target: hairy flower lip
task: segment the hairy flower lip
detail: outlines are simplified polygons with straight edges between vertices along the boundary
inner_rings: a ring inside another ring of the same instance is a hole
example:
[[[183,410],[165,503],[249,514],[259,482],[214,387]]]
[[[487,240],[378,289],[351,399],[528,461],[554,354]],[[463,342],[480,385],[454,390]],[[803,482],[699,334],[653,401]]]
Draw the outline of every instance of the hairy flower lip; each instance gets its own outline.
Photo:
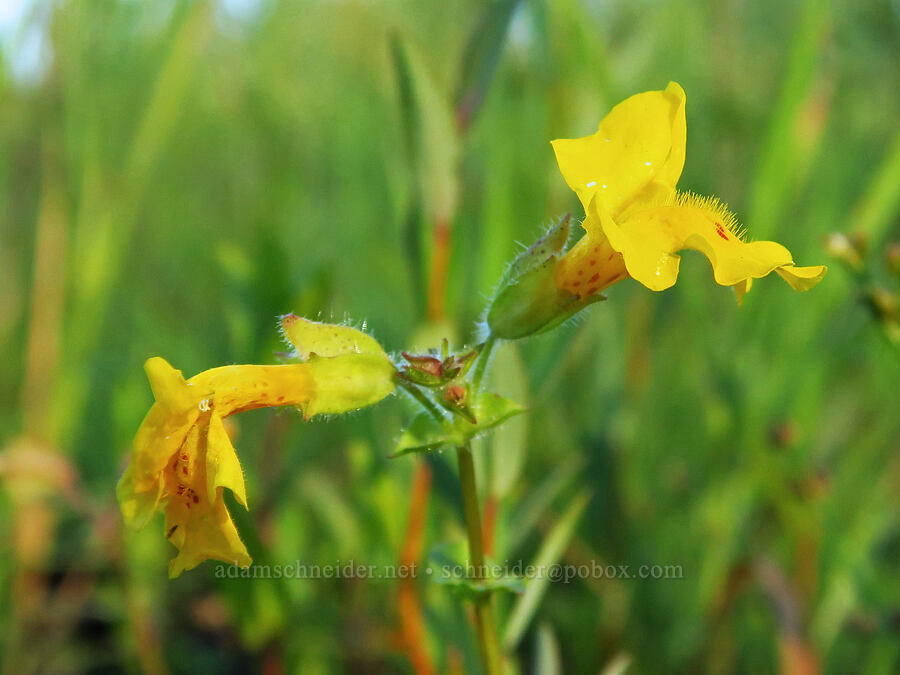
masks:
[[[585,207],[584,236],[560,260],[554,273],[557,286],[581,297],[589,296],[629,276],[655,292],[674,286],[678,276],[681,250],[693,249],[705,254],[712,266],[716,283],[734,288],[739,304],[755,279],[776,272],[796,290],[805,291],[823,279],[827,266],[797,267],[789,250],[774,241],[747,242],[735,218],[719,200],[675,190],[684,164],[686,142],[685,93],[679,85],[671,81],[665,90],[639,93],[618,104],[600,123],[596,134],[578,139],[563,139],[552,142],[561,173]]]

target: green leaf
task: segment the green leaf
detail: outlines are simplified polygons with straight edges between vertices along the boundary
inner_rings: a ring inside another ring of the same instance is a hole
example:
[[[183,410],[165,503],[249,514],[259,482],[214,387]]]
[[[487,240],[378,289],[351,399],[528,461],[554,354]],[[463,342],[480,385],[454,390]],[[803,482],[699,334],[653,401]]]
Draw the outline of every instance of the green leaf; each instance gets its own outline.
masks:
[[[432,549],[429,556],[428,576],[435,582],[448,588],[455,595],[466,600],[474,600],[498,591],[521,595],[525,592],[525,584],[523,579],[502,574],[502,567],[489,559],[485,560],[485,579],[474,579],[467,576],[476,573],[467,560],[467,547],[461,542],[457,544],[440,544]]]
[[[462,446],[469,442],[474,436],[499,425],[511,417],[526,412],[524,407],[501,396],[488,392],[484,392],[474,398],[470,408],[476,420],[474,424],[460,417],[446,418],[439,421],[431,414],[425,412],[419,413],[401,435],[391,457],[397,457],[411,453],[435,450],[443,445]]]
[[[486,392],[482,392],[474,398],[471,408],[477,420],[476,424],[460,423],[468,433],[470,437],[488,429],[495,427],[512,417],[522,413],[526,410],[523,406],[497,394]]]
[[[523,595],[525,591],[525,585],[522,579],[514,577],[502,577],[493,579],[475,580],[452,576],[445,576],[439,572],[433,576],[435,582],[449,588],[454,595],[466,601],[471,601],[498,591],[506,592],[516,595]]]
[[[464,445],[466,441],[465,436],[461,434],[449,420],[438,422],[433,415],[427,412],[420,412],[403,432],[395,447],[394,452],[390,457],[397,457],[414,452],[422,452],[436,449],[443,445]]]

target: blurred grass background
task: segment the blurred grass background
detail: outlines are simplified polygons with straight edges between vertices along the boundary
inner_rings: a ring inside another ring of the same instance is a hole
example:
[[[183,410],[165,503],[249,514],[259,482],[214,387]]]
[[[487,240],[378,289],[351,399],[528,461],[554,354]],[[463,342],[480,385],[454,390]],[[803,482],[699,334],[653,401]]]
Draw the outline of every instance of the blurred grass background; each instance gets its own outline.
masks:
[[[225,363],[274,362],[279,313],[363,321],[390,351],[448,336],[458,345],[469,339],[503,264],[552,217],[579,207],[557,171],[548,140],[589,134],[610,107],[628,95],[679,81],[688,93],[688,159],[680,187],[724,198],[757,238],[777,238],[804,264],[834,263],[820,287],[799,296],[775,278],[758,282],[741,310],[699,256],[686,254],[678,286],[659,295],[625,281],[574,325],[498,352],[490,377],[495,389],[533,408],[475,449],[496,561],[682,565],[680,580],[591,579],[530,586],[525,596],[499,601],[501,631],[519,672],[891,673],[900,671],[900,410],[896,275],[900,190],[900,4],[873,0],[728,2],[374,2],[62,0],[12,4],[3,12],[0,138],[0,627],[4,672],[478,672],[477,652],[464,611],[446,589],[427,580],[224,581],[210,562],[172,582],[165,578],[170,549],[158,520],[138,535],[123,531],[113,493],[134,433],[152,399],[140,365],[159,354],[189,375]],[[452,455],[386,459],[410,406],[396,398],[350,417],[305,424],[295,414],[254,411],[233,419],[252,511],[233,511],[256,563],[423,562],[435,543],[463,540]]]

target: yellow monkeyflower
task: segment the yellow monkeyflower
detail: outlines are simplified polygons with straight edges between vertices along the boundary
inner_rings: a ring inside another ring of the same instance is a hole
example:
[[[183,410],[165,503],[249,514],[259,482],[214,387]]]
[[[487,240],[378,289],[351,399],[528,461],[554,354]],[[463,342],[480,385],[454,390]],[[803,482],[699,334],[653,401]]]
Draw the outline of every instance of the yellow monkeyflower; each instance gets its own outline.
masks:
[[[156,401],[134,437],[131,462],[119,482],[117,494],[126,524],[138,530],[147,524],[158,509],[165,508],[165,534],[180,552],[169,564],[170,578],[211,558],[247,567],[252,562],[224,503],[223,490],[227,488],[246,509],[247,501],[242,468],[222,421],[227,416],[259,407],[288,406],[300,408],[306,418],[322,413],[339,413],[372,404],[390,394],[394,387],[394,367],[378,343],[371,337],[349,327],[316,323],[289,314],[281,319],[283,331],[296,350],[294,356],[301,362],[275,366],[247,365],[226,366],[207,370],[186,381],[180,372],[159,356],[148,359],[144,366]]]
[[[614,107],[591,137],[557,140],[552,143],[561,173],[585,208],[584,237],[558,261],[554,273],[556,286],[583,299],[629,276],[656,292],[671,287],[677,279],[681,250],[692,249],[702,252],[711,262],[717,284],[733,286],[740,302],[754,280],[775,271],[798,291],[806,291],[820,281],[827,270],[826,266],[796,267],[789,251],[777,242],[749,242],[727,207],[718,200],[675,190],[685,161],[686,132],[684,91],[672,81],[665,90],[645,92],[631,97]]]

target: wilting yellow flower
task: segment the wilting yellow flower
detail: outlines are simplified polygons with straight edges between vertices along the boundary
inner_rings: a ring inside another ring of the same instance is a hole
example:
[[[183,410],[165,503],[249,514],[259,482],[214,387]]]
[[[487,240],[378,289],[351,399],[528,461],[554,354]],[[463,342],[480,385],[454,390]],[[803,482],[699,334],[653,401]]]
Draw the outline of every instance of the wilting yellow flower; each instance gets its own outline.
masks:
[[[247,501],[242,468],[223,424],[225,416],[260,407],[291,406],[300,408],[306,418],[322,413],[339,413],[372,404],[390,394],[394,387],[394,368],[377,341],[355,329],[312,322],[289,314],[281,319],[284,332],[296,349],[295,357],[302,362],[275,366],[245,365],[225,366],[205,371],[188,380],[163,359],[155,356],[144,364],[156,400],[134,438],[131,462],[119,482],[117,494],[126,524],[136,529],[144,527],[160,507],[165,507],[165,535],[180,552],[169,564],[170,578],[211,558],[247,567],[252,562],[224,503],[223,491],[226,487],[246,509]]]
[[[579,297],[589,296],[629,276],[654,291],[671,287],[677,279],[681,249],[700,250],[711,262],[717,284],[733,286],[740,302],[754,280],[775,271],[798,291],[808,290],[823,278],[826,266],[796,267],[787,248],[769,241],[748,242],[732,213],[718,200],[675,190],[684,165],[686,140],[685,95],[679,84],[671,82],[665,90],[636,94],[614,107],[591,137],[552,141],[561,173],[582,202],[586,213],[584,237],[560,260],[554,272],[557,286]]]

